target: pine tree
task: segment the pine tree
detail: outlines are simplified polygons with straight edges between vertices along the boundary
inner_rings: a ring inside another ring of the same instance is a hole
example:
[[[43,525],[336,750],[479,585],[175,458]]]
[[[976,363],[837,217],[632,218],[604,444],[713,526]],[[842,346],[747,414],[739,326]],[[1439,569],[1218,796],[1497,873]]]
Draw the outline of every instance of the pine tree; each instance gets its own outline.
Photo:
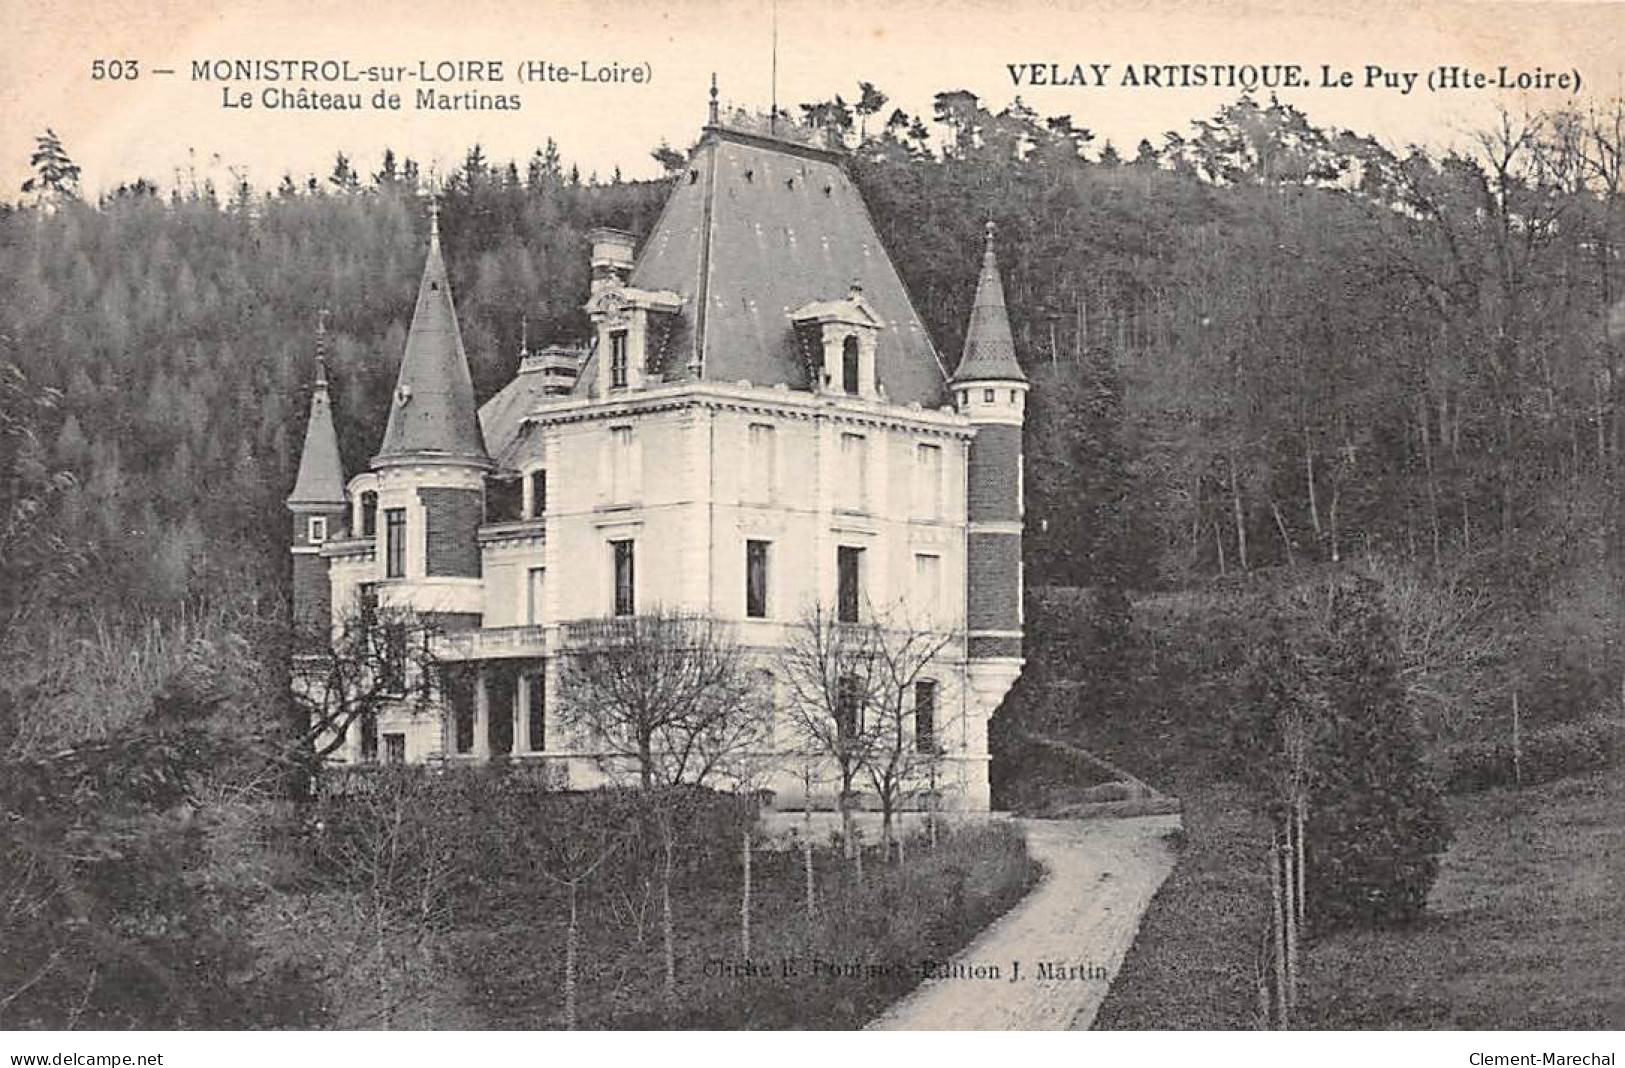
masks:
[[[30,158],[30,165],[36,173],[22,184],[21,192],[33,193],[40,204],[50,204],[79,198],[80,169],[69,157],[59,137],[52,128],[47,128],[44,134],[35,137],[36,147]]]

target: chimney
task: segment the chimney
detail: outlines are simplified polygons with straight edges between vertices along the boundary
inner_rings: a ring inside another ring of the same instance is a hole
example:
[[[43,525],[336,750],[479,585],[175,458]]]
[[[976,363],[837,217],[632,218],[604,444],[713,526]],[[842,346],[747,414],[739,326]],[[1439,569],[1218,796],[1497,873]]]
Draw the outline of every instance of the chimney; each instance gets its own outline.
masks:
[[[556,345],[545,347],[534,353],[528,353],[523,357],[519,371],[520,375],[541,375],[542,391],[545,396],[562,396],[571,393],[585,355],[584,350],[568,346]]]
[[[595,294],[610,285],[625,285],[633,269],[636,238],[630,233],[606,227],[592,229],[588,235],[591,243],[591,291]]]

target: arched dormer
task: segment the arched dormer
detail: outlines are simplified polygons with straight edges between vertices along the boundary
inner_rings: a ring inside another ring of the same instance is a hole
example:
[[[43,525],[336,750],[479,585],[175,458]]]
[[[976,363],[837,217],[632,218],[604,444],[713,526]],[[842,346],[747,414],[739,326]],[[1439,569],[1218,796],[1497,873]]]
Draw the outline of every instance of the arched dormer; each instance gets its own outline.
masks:
[[[808,352],[810,385],[815,392],[836,393],[875,399],[879,396],[876,368],[876,351],[879,332],[886,325],[864,297],[861,283],[854,282],[846,299],[810,302],[789,315]]]

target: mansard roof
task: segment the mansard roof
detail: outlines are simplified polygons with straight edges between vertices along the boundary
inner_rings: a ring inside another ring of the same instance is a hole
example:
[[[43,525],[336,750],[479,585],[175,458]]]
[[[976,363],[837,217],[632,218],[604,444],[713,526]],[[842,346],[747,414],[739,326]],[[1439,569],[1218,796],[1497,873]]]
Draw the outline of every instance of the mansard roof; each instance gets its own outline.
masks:
[[[790,316],[812,303],[839,300],[858,283],[868,309],[879,319],[876,353],[877,378],[890,401],[935,406],[942,403],[946,372],[860,197],[837,153],[757,130],[742,130],[713,119],[675,185],[657,225],[643,246],[628,286],[644,290],[671,291],[684,299],[664,348],[666,381],[698,375],[707,380],[809,388],[808,359]],[[583,373],[577,392],[590,390],[591,374]]]
[[[288,505],[343,505],[346,501],[344,480],[337,436],[333,419],[323,354],[319,348],[317,360],[317,374],[296,481],[287,501]]]
[[[437,215],[432,222],[429,249],[383,440],[373,465],[426,460],[456,460],[484,466],[490,463],[476,410],[472,382],[441,251]]]
[[[1004,380],[1025,381],[1026,377],[1017,360],[994,245],[995,226],[990,220],[987,224],[985,250],[962,356],[953,380],[957,382],[976,380]]]

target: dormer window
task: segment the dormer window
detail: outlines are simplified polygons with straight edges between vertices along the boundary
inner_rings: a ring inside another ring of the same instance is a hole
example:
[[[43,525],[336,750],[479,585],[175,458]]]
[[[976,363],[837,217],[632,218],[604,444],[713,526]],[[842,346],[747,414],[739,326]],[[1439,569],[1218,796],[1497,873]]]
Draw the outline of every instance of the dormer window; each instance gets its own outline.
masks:
[[[624,330],[615,330],[610,333],[610,361],[611,389],[625,389],[628,384],[628,332]]]
[[[665,291],[649,291],[621,286],[612,281],[601,286],[595,281],[595,292],[585,308],[596,325],[599,357],[597,389],[602,392],[643,389],[650,374],[655,374],[660,355],[684,301],[677,294]]]
[[[879,397],[876,356],[879,334],[885,325],[863,294],[862,286],[855,282],[845,299],[814,301],[790,313],[790,318],[802,343],[808,364],[809,384],[815,391],[833,391],[850,396]]]

